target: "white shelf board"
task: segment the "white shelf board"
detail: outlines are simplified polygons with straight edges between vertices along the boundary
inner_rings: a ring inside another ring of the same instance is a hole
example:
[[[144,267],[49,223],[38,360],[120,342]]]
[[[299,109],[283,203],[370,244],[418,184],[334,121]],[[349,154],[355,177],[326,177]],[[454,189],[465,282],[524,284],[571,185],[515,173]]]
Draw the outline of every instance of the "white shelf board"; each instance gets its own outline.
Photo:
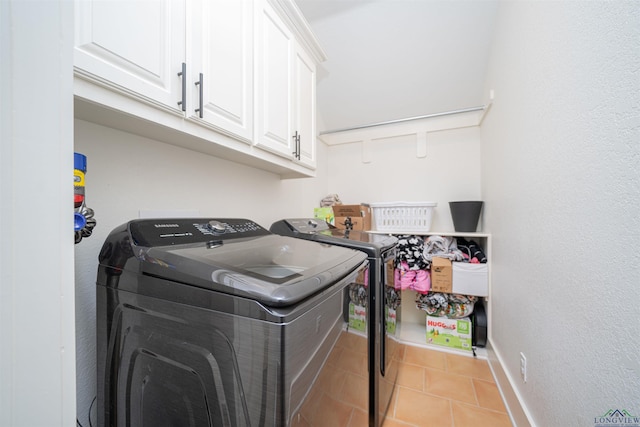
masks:
[[[374,234],[397,235],[438,235],[442,236],[463,237],[489,237],[492,235],[490,233],[478,232],[466,232],[444,231],[420,231],[412,230],[390,231],[385,231],[369,230],[368,233]]]

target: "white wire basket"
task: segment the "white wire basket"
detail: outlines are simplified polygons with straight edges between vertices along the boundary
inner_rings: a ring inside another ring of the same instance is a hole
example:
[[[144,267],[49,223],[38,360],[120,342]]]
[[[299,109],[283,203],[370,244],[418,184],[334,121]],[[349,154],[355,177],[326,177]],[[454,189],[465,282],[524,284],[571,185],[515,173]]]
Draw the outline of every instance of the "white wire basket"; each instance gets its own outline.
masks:
[[[432,218],[433,210],[438,204],[434,202],[381,202],[379,203],[371,203],[372,212],[376,231],[391,232],[426,232],[430,230]]]

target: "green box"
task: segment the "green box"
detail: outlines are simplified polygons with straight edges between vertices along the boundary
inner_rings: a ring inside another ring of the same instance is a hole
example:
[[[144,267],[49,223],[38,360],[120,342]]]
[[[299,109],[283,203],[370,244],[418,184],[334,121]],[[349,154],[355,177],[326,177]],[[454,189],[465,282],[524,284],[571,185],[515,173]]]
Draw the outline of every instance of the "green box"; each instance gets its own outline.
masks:
[[[471,335],[472,329],[472,324],[469,318],[455,319],[451,319],[444,317],[435,317],[426,315],[426,340],[428,344],[433,344],[463,350],[472,351],[472,339]]]
[[[355,330],[364,332],[366,329],[366,307],[355,304],[351,302],[349,305],[349,327]]]
[[[388,307],[385,307],[385,316],[386,332],[390,334],[395,335],[396,331],[397,321],[397,311]]]
[[[314,208],[314,218],[317,218],[325,221],[333,225],[334,223],[334,215],[332,207],[317,207],[319,208]]]

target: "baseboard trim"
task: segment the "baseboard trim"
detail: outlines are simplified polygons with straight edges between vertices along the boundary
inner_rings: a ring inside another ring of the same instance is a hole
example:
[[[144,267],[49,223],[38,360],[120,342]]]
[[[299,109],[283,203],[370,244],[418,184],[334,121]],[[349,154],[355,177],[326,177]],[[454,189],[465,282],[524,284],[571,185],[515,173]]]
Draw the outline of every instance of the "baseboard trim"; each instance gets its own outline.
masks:
[[[516,427],[535,427],[527,413],[517,392],[512,385],[512,380],[503,367],[502,358],[499,353],[492,345],[490,341],[486,344],[487,356],[489,365],[506,407],[512,423]]]

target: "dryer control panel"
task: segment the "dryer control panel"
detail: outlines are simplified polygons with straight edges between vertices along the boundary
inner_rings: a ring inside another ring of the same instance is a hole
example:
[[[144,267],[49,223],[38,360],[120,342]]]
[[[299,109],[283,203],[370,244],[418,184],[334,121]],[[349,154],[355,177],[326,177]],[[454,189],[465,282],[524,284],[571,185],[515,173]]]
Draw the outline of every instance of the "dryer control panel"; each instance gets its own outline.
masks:
[[[277,222],[272,226],[271,230],[277,233],[285,230],[279,230],[286,225],[291,231],[308,234],[328,230],[330,229],[329,223],[323,220],[315,218],[297,218],[295,219],[287,219]]]
[[[235,238],[254,237],[272,234],[270,232],[251,220],[234,218],[215,219],[207,218],[172,218],[170,219],[146,219],[134,220],[129,223],[129,230],[133,241],[136,245],[150,247],[203,242],[204,243],[218,242]]]

